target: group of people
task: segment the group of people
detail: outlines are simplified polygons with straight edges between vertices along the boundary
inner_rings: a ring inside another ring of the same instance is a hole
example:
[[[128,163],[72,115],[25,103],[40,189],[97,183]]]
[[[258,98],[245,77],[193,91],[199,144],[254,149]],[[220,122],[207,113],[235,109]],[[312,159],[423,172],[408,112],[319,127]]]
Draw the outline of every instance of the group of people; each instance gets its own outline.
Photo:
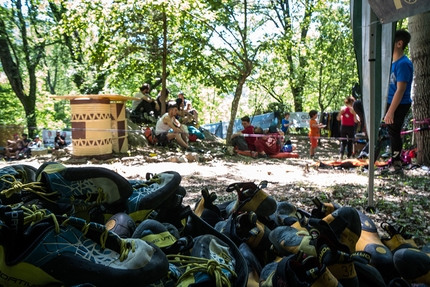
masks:
[[[400,157],[402,148],[401,130],[405,118],[411,106],[411,90],[413,75],[413,65],[409,58],[405,55],[404,51],[411,39],[411,35],[405,30],[398,30],[395,34],[387,105],[384,121],[388,128],[392,154],[392,164],[394,172],[402,172],[402,165]],[[185,99],[184,94],[180,91],[174,104],[168,102],[169,90],[159,94],[155,100],[149,95],[150,85],[145,83],[135,97],[141,99],[133,101],[133,113],[143,113],[145,117],[153,117],[156,124],[155,133],[160,142],[168,142],[175,139],[181,147],[188,149],[188,134],[183,126],[191,123],[198,124],[198,112],[191,107],[191,103]],[[254,157],[264,157],[279,153],[283,144],[283,137],[289,133],[289,113],[285,113],[281,123],[281,130],[274,126],[265,132],[260,128],[255,128],[251,125],[250,118],[246,116],[241,118],[243,130],[233,134],[231,138],[232,145],[238,150],[247,152]],[[341,109],[337,116],[337,120],[341,122],[340,129],[341,142],[340,149],[340,159],[344,158],[345,152],[348,159],[352,156],[355,137],[355,127],[359,119],[364,126],[364,114],[355,109],[355,100],[354,96],[349,96],[344,100],[345,105]],[[310,149],[309,154],[311,158],[315,157],[320,131],[325,126],[317,121],[318,112],[312,109],[309,113],[310,121],[309,127]]]
[[[188,125],[192,125],[198,127],[198,112],[192,106],[191,102],[185,98],[183,92],[179,92],[176,99],[172,100],[168,100],[170,92],[167,88],[164,92],[160,92],[154,100],[150,95],[150,85],[145,82],[140,89],[140,91],[133,96],[140,99],[133,100],[132,107],[132,114],[137,115],[143,115],[144,121],[149,124],[155,124],[155,137],[159,145],[166,145],[175,140],[177,144],[185,150],[190,151],[195,151],[195,149],[189,145],[189,138]]]
[[[413,77],[413,65],[410,59],[406,56],[404,52],[411,39],[410,33],[404,30],[399,30],[395,32],[391,69],[389,81],[389,86],[386,110],[383,121],[387,127],[390,142],[391,152],[391,172],[395,174],[403,173],[403,165],[401,159],[401,153],[403,144],[401,134],[404,121],[410,109],[412,101],[411,92]],[[350,96],[344,100],[345,105],[337,116],[337,120],[341,122],[340,132],[341,136],[340,158],[342,159],[346,148],[348,159],[352,154],[352,146],[354,138],[354,127],[358,119],[364,124],[364,115],[361,102],[355,101],[354,97]],[[314,157],[318,141],[320,130],[324,126],[316,121],[317,111],[311,111],[309,115],[311,119],[309,136],[311,140],[310,156]]]
[[[20,137],[17,133],[13,135],[13,139],[7,140],[7,144],[5,150],[5,155],[8,161],[9,160],[16,159],[27,158],[31,157],[31,148],[36,147],[40,142],[39,136],[35,135],[37,136],[32,140],[28,139],[28,135],[24,133]]]
[[[20,138],[18,133],[13,134],[13,139],[7,140],[5,151],[5,156],[8,161],[14,159],[19,160],[17,159],[30,158],[31,156],[31,150],[37,148],[43,148],[43,144],[38,134],[34,136],[33,140],[28,139],[28,135],[26,133],[22,133]],[[54,147],[56,150],[61,149],[67,146],[66,140],[64,135],[61,135],[59,131],[57,131],[54,141]]]
[[[151,97],[150,92],[151,88],[150,84],[145,83],[140,87],[140,91],[134,95],[135,100],[132,103],[132,115],[138,116],[140,118],[146,123],[156,123],[158,119],[164,115],[172,104],[172,102],[169,98],[170,91],[167,89],[159,93],[155,99]],[[178,111],[176,118],[185,124],[192,124],[198,127],[198,112],[192,106],[192,102],[184,97],[184,92],[179,92],[175,101]]]
[[[275,155],[281,152],[282,147],[287,143],[285,140],[285,135],[289,133],[289,128],[290,124],[288,120],[289,118],[289,113],[285,113],[284,118],[281,124],[281,129],[278,129],[276,125],[272,124],[267,131],[264,130],[260,127],[254,127],[251,123],[249,116],[245,116],[241,118],[241,122],[244,129],[231,135],[231,143],[235,148],[243,153],[253,157],[266,158],[271,155]]]

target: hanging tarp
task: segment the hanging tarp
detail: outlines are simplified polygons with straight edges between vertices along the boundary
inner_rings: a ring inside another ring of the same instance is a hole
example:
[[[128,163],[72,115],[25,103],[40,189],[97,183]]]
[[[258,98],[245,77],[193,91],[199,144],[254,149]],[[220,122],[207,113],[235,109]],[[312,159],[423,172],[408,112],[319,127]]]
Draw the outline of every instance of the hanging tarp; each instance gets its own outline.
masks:
[[[401,19],[425,12],[430,10],[430,0],[368,0],[371,7],[379,19],[380,23],[388,23],[397,21]]]

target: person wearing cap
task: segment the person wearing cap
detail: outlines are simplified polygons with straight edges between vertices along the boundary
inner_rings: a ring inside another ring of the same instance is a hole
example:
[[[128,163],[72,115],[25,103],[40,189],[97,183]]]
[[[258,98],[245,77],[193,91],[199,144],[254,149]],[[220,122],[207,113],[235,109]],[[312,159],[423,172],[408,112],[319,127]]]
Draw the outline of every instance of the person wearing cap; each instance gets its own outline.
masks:
[[[33,140],[30,144],[30,147],[33,148],[41,148],[42,142],[40,140],[39,135],[36,135]]]
[[[56,150],[61,149],[62,149],[67,146],[64,136],[60,134],[60,131],[57,131],[56,133],[56,137],[54,139],[54,147]]]
[[[144,119],[150,122],[154,122],[159,114],[160,107],[157,101],[150,96],[150,85],[146,83],[140,87],[140,91],[133,96],[140,99],[133,100],[132,105],[132,114],[137,115],[142,115]]]

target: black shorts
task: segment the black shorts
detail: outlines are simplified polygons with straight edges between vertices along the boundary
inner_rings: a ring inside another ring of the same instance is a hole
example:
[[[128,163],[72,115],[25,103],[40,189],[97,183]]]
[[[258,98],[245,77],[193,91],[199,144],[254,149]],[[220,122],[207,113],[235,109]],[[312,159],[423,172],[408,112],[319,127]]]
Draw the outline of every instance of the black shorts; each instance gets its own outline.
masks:
[[[164,132],[162,133],[161,133],[157,135],[156,134],[157,141],[160,145],[164,145],[163,146],[168,144],[169,142],[168,138],[167,137],[168,132]]]

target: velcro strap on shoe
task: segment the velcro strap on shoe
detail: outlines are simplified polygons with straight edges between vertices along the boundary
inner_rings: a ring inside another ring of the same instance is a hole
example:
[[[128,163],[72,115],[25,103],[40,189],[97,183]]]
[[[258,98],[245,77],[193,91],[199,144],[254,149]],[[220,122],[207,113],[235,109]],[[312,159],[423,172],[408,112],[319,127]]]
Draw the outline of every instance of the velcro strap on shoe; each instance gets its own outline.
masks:
[[[169,254],[176,254],[188,251],[193,247],[194,243],[194,238],[191,236],[187,235],[178,239],[175,243],[167,247],[162,249],[164,253]]]
[[[179,215],[181,220],[182,219],[187,218],[189,215],[193,213],[193,212],[190,206],[184,206],[181,211]]]
[[[351,259],[354,261],[360,262],[364,264],[369,264],[371,259],[371,254],[367,252],[363,251],[358,251],[351,254]]]
[[[251,248],[255,248],[259,245],[265,234],[265,226],[261,223],[257,221],[256,225],[258,225],[256,227],[250,230],[250,235],[251,235],[246,241],[246,242]]]
[[[173,245],[177,240],[168,230],[155,234],[148,234],[140,238],[143,240],[154,243],[156,245],[161,248]]]
[[[341,205],[329,203],[323,203],[316,197],[312,200],[316,207],[316,208],[311,211],[312,216],[316,217],[321,219],[330,214],[341,207],[339,206]]]

